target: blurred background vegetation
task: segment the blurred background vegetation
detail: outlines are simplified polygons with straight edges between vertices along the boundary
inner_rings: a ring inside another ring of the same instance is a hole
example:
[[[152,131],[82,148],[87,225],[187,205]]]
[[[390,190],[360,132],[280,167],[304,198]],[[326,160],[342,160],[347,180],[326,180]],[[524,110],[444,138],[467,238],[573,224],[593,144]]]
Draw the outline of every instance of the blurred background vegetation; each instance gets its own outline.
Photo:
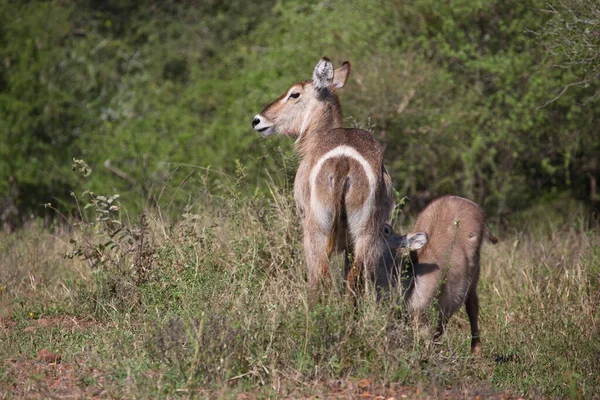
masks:
[[[539,204],[583,204],[596,211],[599,206],[600,144],[599,121],[600,4],[586,0],[395,1],[367,0],[330,1],[156,0],[0,1],[0,213],[5,225],[15,225],[30,215],[45,215],[44,203],[50,202],[63,212],[72,211],[71,191],[85,188],[104,195],[120,194],[123,206],[131,214],[169,198],[169,210],[180,213],[209,185],[221,184],[221,173],[244,175],[248,194],[260,193],[269,175],[281,183],[292,181],[297,161],[291,141],[282,138],[262,140],[250,129],[252,117],[296,81],[310,78],[315,64],[325,54],[337,64],[349,59],[354,70],[341,96],[347,126],[358,125],[372,130],[386,148],[386,162],[399,194],[410,198],[408,211],[418,210],[435,197],[449,193],[465,196],[483,204],[489,216],[500,218]],[[71,172],[72,158],[84,159],[95,172],[86,179]]]

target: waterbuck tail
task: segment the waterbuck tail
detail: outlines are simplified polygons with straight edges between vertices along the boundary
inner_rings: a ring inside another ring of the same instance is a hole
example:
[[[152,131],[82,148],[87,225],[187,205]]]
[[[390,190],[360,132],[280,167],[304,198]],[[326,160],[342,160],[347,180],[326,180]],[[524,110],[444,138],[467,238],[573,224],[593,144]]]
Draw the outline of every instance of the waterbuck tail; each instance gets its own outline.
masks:
[[[343,156],[335,165],[333,173],[333,188],[332,197],[334,206],[330,232],[329,233],[327,241],[327,254],[331,255],[335,247],[336,239],[338,235],[340,220],[345,208],[344,194],[346,187],[346,183],[348,179],[348,174],[350,167],[348,160]]]

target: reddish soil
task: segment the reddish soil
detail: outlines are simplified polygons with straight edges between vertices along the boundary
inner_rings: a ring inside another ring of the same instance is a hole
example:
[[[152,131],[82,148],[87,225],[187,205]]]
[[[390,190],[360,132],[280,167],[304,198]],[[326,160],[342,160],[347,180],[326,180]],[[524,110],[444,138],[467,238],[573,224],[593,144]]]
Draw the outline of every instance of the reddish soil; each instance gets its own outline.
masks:
[[[0,316],[0,330],[5,329],[9,329],[13,328],[16,324],[16,323],[12,318],[8,317]]]
[[[6,392],[10,397],[40,399],[62,399],[103,398],[108,397],[101,384],[105,380],[99,371],[88,368],[78,361],[67,362],[61,359],[61,355],[47,349],[41,349],[34,358],[19,357],[3,360],[4,374],[0,380],[0,392]],[[66,331],[88,329],[94,326],[98,326],[98,322],[92,319],[82,319],[72,316],[61,315],[63,316],[53,316],[30,321],[30,324],[22,329],[23,334],[30,335],[43,328],[56,328]],[[0,317],[0,337],[3,330],[10,330],[17,329],[17,322],[9,317]]]
[[[83,371],[79,365],[67,362],[53,363],[39,362],[32,360],[18,360],[13,359],[4,361],[4,366],[6,373],[3,384],[11,396],[18,398],[47,399],[67,399],[96,398],[107,397],[102,388],[83,385],[82,376],[87,375],[89,379],[102,379],[101,375],[94,377],[94,371]]]

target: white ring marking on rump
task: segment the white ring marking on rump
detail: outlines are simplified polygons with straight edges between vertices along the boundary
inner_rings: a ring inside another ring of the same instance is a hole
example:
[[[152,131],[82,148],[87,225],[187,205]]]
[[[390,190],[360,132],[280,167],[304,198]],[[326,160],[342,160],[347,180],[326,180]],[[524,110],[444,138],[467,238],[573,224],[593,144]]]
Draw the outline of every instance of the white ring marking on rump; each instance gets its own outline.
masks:
[[[366,219],[369,215],[369,211],[373,208],[375,199],[375,193],[376,177],[368,161],[354,148],[346,145],[342,145],[331,150],[321,157],[312,169],[309,178],[310,202],[311,210],[319,224],[324,228],[328,227],[331,223],[330,219],[329,210],[322,206],[319,202],[313,189],[316,184],[317,177],[323,165],[328,159],[345,156],[353,159],[359,162],[366,174],[369,184],[369,195],[366,203],[363,207],[357,220],[359,227],[356,228],[362,229]]]

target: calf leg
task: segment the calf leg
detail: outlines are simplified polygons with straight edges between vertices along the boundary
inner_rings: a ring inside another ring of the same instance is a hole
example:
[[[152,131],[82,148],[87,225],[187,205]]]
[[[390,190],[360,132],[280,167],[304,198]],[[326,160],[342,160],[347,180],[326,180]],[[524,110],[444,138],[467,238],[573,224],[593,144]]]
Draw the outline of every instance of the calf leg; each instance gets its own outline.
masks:
[[[474,289],[469,292],[465,303],[466,311],[469,319],[471,330],[472,341],[471,342],[471,351],[474,355],[481,356],[482,354],[481,344],[479,336],[478,321],[478,315],[479,307],[477,291]]]
[[[448,318],[446,315],[443,310],[439,309],[438,313],[437,326],[436,331],[434,335],[434,339],[436,340],[440,338],[444,333],[445,331]]]

